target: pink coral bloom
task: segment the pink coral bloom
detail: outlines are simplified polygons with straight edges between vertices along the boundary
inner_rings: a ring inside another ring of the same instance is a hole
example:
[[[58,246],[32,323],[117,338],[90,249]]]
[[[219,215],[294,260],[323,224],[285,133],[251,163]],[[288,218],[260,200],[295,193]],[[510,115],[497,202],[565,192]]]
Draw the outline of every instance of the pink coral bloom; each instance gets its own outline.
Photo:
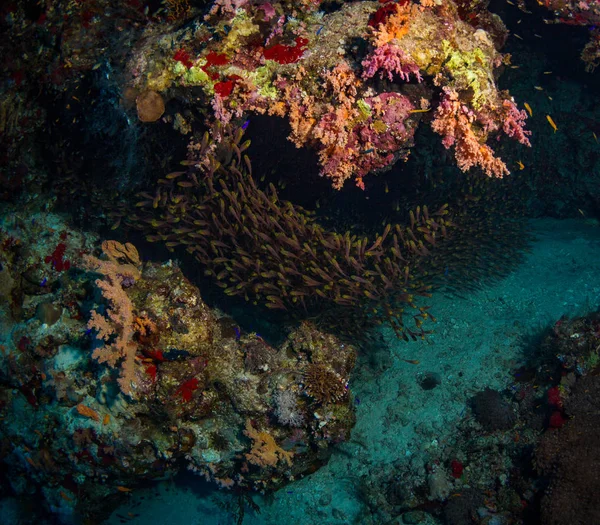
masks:
[[[276,14],[276,12],[274,8],[270,2],[266,2],[258,6],[258,10],[263,10],[264,12],[264,20],[266,21],[270,21]]]
[[[362,62],[364,70],[362,75],[363,79],[372,78],[379,70],[380,78],[383,78],[386,73],[391,82],[393,79],[393,74],[396,73],[400,78],[406,82],[410,80],[411,73],[416,76],[418,82],[422,81],[418,66],[400,47],[387,43],[375,49],[373,53]]]
[[[321,175],[333,180],[333,188],[340,189],[348,178],[354,177],[357,187],[364,189],[363,177],[370,173],[387,169],[399,158],[406,158],[414,133],[414,126],[406,126],[406,120],[414,107],[408,98],[398,93],[388,92],[364,99],[365,103],[371,108],[372,116],[348,129],[345,113],[334,111],[325,114],[314,128],[314,135],[321,143],[319,154],[322,167]],[[380,125],[374,126],[375,120]]]
[[[531,146],[528,135],[531,135],[531,131],[525,130],[524,125],[527,118],[527,114],[525,110],[519,110],[513,100],[507,99],[503,101],[503,111],[504,117],[503,126],[503,130],[509,137],[514,138],[519,142],[527,146]]]

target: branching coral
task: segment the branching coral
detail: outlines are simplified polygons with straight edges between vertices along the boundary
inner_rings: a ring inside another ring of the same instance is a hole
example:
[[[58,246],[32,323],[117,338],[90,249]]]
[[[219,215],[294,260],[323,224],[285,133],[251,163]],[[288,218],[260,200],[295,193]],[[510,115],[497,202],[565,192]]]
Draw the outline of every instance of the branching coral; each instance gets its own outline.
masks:
[[[324,73],[324,91],[329,101],[325,103],[299,89],[298,85],[285,82],[278,83],[286,94],[286,105],[274,101],[269,113],[288,116],[292,129],[291,140],[299,147],[310,142],[317,150],[322,168],[321,174],[332,180],[334,188],[340,189],[347,180],[353,177],[358,187],[364,189],[363,176],[388,167],[399,158],[406,158],[414,133],[414,120],[409,119],[413,106],[409,98],[399,93],[387,92],[364,98],[358,98],[358,89],[362,82],[346,62],[342,62],[333,69]],[[300,70],[299,77],[303,81],[306,71]]]
[[[83,256],[83,267],[87,270],[102,274],[102,278],[95,281],[104,298],[109,304],[106,317],[95,310],[91,312],[91,317],[87,327],[96,331],[98,339],[104,342],[104,346],[95,349],[92,355],[99,363],[106,363],[113,368],[120,366],[121,370],[118,382],[123,393],[128,394],[132,392],[131,386],[135,375],[135,357],[137,346],[134,340],[135,333],[133,307],[132,303],[124,288],[124,282],[134,283],[139,276],[139,270],[130,264],[119,264],[115,257],[115,253],[121,255],[128,252],[132,258],[137,252],[132,245],[123,246],[113,241],[108,241],[103,244],[104,252],[110,260],[102,260],[89,255]]]
[[[456,92],[449,88],[444,88],[444,94],[441,102],[436,111],[435,118],[432,124],[432,129],[444,137],[442,142],[447,149],[455,145],[455,155],[458,167],[464,172],[474,166],[479,166],[489,176],[502,177],[510,172],[500,158],[494,157],[493,150],[485,144],[481,143],[474,130],[474,123],[477,116],[467,106],[461,103]]]
[[[494,156],[494,152],[485,142],[490,131],[496,131],[501,126],[506,135],[527,146],[531,146],[528,136],[532,133],[524,129],[524,122],[527,117],[525,110],[519,111],[512,99],[504,99],[500,108],[489,111],[482,110],[476,113],[460,100],[458,93],[449,87],[444,87],[442,99],[436,110],[435,117],[432,123],[432,130],[443,136],[442,143],[447,149],[455,145],[455,155],[458,167],[464,172],[472,167],[479,166],[487,176],[501,178],[510,172],[502,160]]]
[[[372,78],[378,70],[382,79],[386,73],[388,78],[392,82],[394,74],[398,75],[402,80],[406,82],[410,80],[410,76],[413,74],[420,83],[422,79],[417,65],[400,47],[388,43],[376,48],[370,56],[362,62],[363,68],[363,78]]]
[[[369,24],[369,25],[376,26],[373,31],[373,40],[378,47],[382,46],[394,40],[399,40],[408,33],[410,24],[411,18],[418,8],[416,4],[406,0],[401,1],[382,6],[374,15]],[[383,15],[377,16],[379,12]]]
[[[502,124],[502,128],[505,134],[510,137],[515,139],[520,143],[527,146],[531,146],[528,136],[531,135],[531,131],[525,130],[524,127],[527,114],[524,109],[519,111],[513,99],[507,99],[503,101],[502,114],[503,123]]]

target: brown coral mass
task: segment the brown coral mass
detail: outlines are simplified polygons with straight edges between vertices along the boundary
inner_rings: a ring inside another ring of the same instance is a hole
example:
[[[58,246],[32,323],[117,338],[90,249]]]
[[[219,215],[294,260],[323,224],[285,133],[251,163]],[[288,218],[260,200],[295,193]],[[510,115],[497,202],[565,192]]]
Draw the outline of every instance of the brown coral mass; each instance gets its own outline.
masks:
[[[128,263],[132,264],[138,267],[141,263],[138,252],[134,245],[130,243],[123,244],[117,241],[111,240],[106,240],[102,242],[102,249],[105,255],[110,259],[118,260],[123,259]]]
[[[136,99],[136,106],[139,120],[143,122],[155,122],[162,116],[165,110],[164,102],[160,94],[154,91],[148,90],[138,95]]]
[[[303,382],[306,393],[318,402],[326,404],[338,402],[346,396],[347,390],[347,383],[341,376],[324,365],[320,364],[310,364],[304,372]]]

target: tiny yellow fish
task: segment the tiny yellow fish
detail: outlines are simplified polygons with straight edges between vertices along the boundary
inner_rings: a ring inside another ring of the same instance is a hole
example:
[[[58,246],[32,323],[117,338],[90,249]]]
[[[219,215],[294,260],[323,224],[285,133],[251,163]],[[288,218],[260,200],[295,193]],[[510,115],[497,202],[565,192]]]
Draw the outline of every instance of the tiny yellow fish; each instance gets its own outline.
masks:
[[[585,212],[578,208],[578,212],[584,217],[585,217]]]
[[[428,112],[432,109],[430,108],[426,109],[420,109],[410,110],[410,113],[423,113]]]
[[[532,109],[528,103],[526,101],[524,104],[525,109],[526,109],[530,116],[531,117],[533,116]]]
[[[596,132],[592,132],[592,134],[596,143],[598,143],[598,139],[595,133]]]
[[[384,190],[386,194],[389,193],[389,188],[387,182],[385,184],[385,190]]]
[[[523,38],[517,34],[514,34],[515,37],[521,40],[523,40]]]
[[[546,117],[549,123],[553,129],[555,133],[556,133],[558,129],[556,123],[555,123],[550,115],[546,115]]]
[[[552,71],[544,71],[543,74],[547,75],[552,74]]]
[[[521,67],[517,65],[511,65],[510,67],[513,69],[518,69]]]
[[[540,86],[534,86],[535,89],[539,91],[543,91],[543,88]]]
[[[517,166],[518,165],[520,170],[523,170],[525,167],[523,163],[521,162],[523,161],[518,160],[517,162]]]

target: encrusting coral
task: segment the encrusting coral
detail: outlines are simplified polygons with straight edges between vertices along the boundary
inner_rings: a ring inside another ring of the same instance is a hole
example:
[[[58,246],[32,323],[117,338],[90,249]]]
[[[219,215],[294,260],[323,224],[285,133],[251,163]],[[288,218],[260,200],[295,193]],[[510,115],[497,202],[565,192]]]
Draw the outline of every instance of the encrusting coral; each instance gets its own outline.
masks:
[[[253,441],[251,451],[245,455],[246,459],[251,463],[258,466],[266,466],[275,467],[280,462],[285,462],[288,466],[292,466],[293,453],[282,449],[275,441],[273,437],[267,432],[256,430],[248,419],[244,433]]]

